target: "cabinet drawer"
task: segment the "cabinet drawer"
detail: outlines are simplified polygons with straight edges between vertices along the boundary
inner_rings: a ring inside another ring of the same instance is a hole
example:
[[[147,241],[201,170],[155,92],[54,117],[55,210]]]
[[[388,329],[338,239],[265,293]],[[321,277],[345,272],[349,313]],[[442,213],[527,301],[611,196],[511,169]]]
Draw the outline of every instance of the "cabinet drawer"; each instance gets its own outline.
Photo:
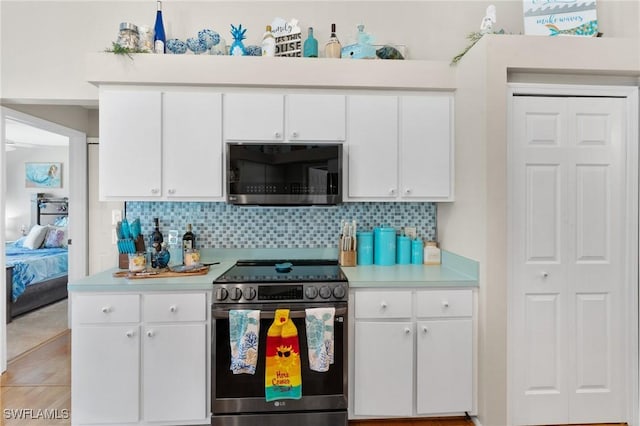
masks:
[[[375,291],[371,292],[355,292],[355,318],[407,318],[411,317],[412,296],[410,291]]]
[[[417,317],[467,317],[472,316],[472,290],[445,290],[441,291],[421,291],[417,293]]]
[[[129,295],[77,295],[73,300],[72,309],[72,321],[74,324],[101,323],[118,323],[139,322],[140,318],[139,295],[135,294]]]
[[[143,302],[144,314],[145,322],[164,322],[187,321],[206,321],[206,297],[205,293],[189,293],[187,294],[163,294],[145,295]]]

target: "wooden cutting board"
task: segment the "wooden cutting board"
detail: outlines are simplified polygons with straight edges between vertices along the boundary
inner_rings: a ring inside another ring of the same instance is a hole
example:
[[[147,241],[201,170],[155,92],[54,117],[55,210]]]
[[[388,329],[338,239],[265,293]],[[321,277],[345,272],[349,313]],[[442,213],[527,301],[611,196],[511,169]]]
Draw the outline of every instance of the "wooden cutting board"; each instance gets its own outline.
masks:
[[[171,271],[167,268],[160,270],[156,273],[135,273],[127,271],[121,271],[113,273],[113,277],[118,277],[132,279],[139,279],[162,278],[169,278],[190,276],[199,275],[206,275],[209,271],[209,266],[204,266],[197,269],[181,272],[177,272]]]

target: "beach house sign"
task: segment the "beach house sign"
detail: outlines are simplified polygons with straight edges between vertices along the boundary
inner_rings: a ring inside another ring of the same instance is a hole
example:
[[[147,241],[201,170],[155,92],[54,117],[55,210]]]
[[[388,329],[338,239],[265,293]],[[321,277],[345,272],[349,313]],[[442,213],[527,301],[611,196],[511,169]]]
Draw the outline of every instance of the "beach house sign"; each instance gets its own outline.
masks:
[[[568,36],[586,36],[588,37],[597,36],[598,32],[598,26],[596,12],[596,0],[523,0],[524,23],[525,35]]]

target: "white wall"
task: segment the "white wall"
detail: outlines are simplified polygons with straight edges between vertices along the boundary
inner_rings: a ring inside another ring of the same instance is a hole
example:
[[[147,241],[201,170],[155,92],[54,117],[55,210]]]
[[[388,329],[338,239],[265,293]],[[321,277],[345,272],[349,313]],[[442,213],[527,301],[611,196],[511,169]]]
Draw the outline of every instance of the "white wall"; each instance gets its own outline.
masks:
[[[28,231],[31,221],[31,195],[39,192],[56,197],[69,197],[69,152],[68,147],[38,147],[36,148],[20,148],[6,153],[6,182],[7,188],[5,201],[6,205],[6,239],[10,241],[21,237],[19,230],[22,224],[26,225]],[[62,162],[62,188],[25,188],[25,162]]]
[[[230,42],[230,24],[241,24],[248,29],[246,44],[259,44],[265,27],[274,17],[297,18],[302,28],[313,26],[320,46],[327,42],[330,23],[335,22],[343,45],[353,42],[357,24],[365,24],[365,30],[375,36],[377,43],[396,43],[408,46],[409,58],[448,61],[467,45],[466,34],[478,30],[487,5],[495,3],[497,8],[497,27],[518,35],[523,32],[522,5],[520,0],[487,1],[481,0],[433,1],[323,1],[301,0],[292,1],[164,1],[163,6],[167,36],[183,39],[193,36],[202,28],[213,28]],[[3,0],[0,26],[2,59],[0,92],[4,100],[18,99],[38,103],[53,100],[74,104],[96,104],[97,89],[84,81],[85,53],[102,51],[116,41],[119,23],[125,21],[141,24],[153,24],[155,13],[155,1],[31,1]],[[598,15],[601,31],[608,37],[638,37],[638,1],[598,0]]]

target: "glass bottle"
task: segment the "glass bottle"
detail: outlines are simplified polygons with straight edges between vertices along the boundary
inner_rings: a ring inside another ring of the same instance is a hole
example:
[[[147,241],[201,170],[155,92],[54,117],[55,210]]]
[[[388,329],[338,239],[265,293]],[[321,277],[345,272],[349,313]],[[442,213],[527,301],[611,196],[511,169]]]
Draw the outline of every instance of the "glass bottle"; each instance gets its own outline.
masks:
[[[194,249],[196,248],[195,243],[195,236],[192,231],[192,226],[191,224],[187,224],[187,230],[183,236],[182,238],[183,246],[183,253],[187,253],[187,250]]]
[[[308,31],[308,36],[304,43],[303,50],[303,57],[318,57],[318,44],[317,40],[313,37],[313,28],[309,26]]]
[[[341,58],[341,52],[342,46],[336,35],[336,25],[334,22],[331,26],[331,35],[328,41],[325,46],[325,57],[330,58]]]
[[[159,268],[165,268],[168,266],[170,259],[170,254],[167,247],[167,243],[162,241],[161,245],[161,249],[156,258],[157,266]]]
[[[273,57],[275,56],[275,38],[272,32],[272,27],[267,24],[265,33],[264,33],[261,47],[262,49],[262,56]]]
[[[154,218],[154,230],[151,235],[151,245],[155,251],[155,252],[159,252],[161,249],[161,245],[163,241],[163,237],[162,234],[159,229],[159,220],[158,218]]]
[[[162,11],[161,9],[162,7],[161,1],[157,1],[157,8],[156,19],[154,29],[154,53],[162,54],[166,53],[166,39],[163,22]]]

